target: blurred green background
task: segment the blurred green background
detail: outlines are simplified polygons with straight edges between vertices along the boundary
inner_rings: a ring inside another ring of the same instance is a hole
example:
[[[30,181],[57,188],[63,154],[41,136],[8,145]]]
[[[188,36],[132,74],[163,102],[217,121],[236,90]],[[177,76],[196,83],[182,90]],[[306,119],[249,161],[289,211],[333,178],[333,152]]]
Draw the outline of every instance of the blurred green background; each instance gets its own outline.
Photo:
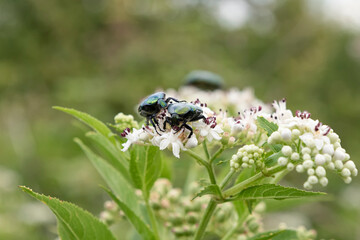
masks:
[[[348,28],[335,20],[322,16],[324,5],[295,0],[237,1],[117,0],[26,0],[0,0],[0,239],[56,239],[55,219],[44,207],[20,191],[16,185],[26,185],[39,192],[73,202],[98,216],[106,196],[97,185],[102,181],[72,139],[77,136],[83,136],[85,127],[65,115],[50,108],[54,105],[72,107],[89,113],[105,122],[112,122],[115,115],[119,112],[134,114],[135,106],[140,99],[158,88],[176,88],[181,86],[184,77],[190,70],[203,69],[214,72],[224,77],[227,87],[253,87],[258,98],[266,102],[287,97],[290,110],[302,109],[310,111],[313,117],[331,126],[341,137],[343,146],[359,167],[360,147],[360,29],[356,27]],[[303,208],[312,226],[317,229],[320,237],[327,239],[360,239],[359,225],[360,219],[360,182],[358,177],[349,187],[336,177],[331,177],[329,185],[325,190],[333,195],[334,201],[307,205]],[[287,180],[294,183],[298,181],[293,176]]]

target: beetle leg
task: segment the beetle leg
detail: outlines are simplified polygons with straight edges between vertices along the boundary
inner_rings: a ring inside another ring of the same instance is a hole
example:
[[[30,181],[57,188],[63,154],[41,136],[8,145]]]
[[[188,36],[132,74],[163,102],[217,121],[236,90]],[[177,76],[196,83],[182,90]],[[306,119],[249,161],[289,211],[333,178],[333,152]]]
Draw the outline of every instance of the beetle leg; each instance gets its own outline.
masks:
[[[166,132],[164,130],[160,128],[159,123],[155,116],[152,116],[152,118],[155,124],[161,132]]]
[[[180,126],[180,130],[181,129],[185,127],[186,129],[190,130],[190,134],[189,134],[188,138],[192,138],[191,137],[193,134],[193,130],[191,126],[190,126],[185,122]]]
[[[157,134],[161,136],[161,135],[157,130],[156,126],[153,120],[153,118],[150,118],[150,121],[155,130]]]
[[[206,122],[206,117],[205,116],[201,114],[202,115],[198,116],[191,120],[192,121],[197,121],[201,119],[203,119],[204,122]]]
[[[164,122],[163,125],[164,132],[166,129],[166,123],[167,123],[171,126],[172,125],[170,119],[170,117],[166,117]]]

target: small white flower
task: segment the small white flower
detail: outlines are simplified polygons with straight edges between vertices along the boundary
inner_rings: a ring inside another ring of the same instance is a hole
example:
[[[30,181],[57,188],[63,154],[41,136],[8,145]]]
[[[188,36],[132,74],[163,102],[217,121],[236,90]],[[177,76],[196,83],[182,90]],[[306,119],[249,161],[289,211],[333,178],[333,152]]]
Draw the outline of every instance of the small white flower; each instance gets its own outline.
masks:
[[[276,112],[275,113],[277,119],[275,119],[279,122],[281,122],[285,120],[290,119],[293,117],[292,112],[286,108],[286,101],[287,100],[283,99],[279,101],[280,102],[274,101],[272,105],[275,109]]]
[[[126,129],[122,135],[123,136],[128,140],[127,142],[122,144],[123,148],[123,149],[120,150],[124,152],[126,151],[128,150],[128,149],[132,144],[144,139],[148,134],[149,133],[145,132],[143,128],[139,129],[137,129],[133,128],[133,132],[131,133],[129,129]]]
[[[183,144],[181,140],[180,141],[179,135],[183,132],[174,133],[174,131],[172,129],[171,132],[165,133],[159,137],[161,137],[160,145],[159,143],[160,150],[163,150],[171,146],[173,154],[175,157],[180,158],[180,149],[185,150],[187,149],[183,146]]]
[[[223,137],[219,136],[224,132],[220,126],[218,125],[217,125],[214,127],[210,126],[212,125],[207,125],[207,124],[201,121],[200,121],[193,124],[200,132],[200,134],[202,137],[206,137],[209,142],[211,142],[214,138],[215,140],[219,140]]]

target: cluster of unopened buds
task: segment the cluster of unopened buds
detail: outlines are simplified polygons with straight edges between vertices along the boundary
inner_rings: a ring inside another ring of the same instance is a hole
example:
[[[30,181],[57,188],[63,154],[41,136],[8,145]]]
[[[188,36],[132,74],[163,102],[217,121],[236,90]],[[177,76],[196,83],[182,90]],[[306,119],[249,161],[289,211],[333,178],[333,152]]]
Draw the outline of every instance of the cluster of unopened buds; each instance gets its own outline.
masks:
[[[261,161],[264,150],[253,144],[249,145],[246,145],[239,149],[237,153],[233,155],[230,161],[230,165],[231,169],[237,171],[241,169],[248,168],[252,168],[255,164],[257,168],[263,169],[265,166],[263,161]]]

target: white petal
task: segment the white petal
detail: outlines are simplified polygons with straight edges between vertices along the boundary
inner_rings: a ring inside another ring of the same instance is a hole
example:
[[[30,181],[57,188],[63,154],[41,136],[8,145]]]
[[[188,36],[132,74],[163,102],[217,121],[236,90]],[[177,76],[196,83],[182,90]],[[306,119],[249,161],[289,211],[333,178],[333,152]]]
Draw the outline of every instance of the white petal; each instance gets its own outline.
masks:
[[[163,150],[168,147],[170,143],[169,139],[163,139],[160,143],[160,150]]]
[[[193,148],[197,146],[198,145],[198,141],[194,133],[191,138],[187,140],[185,147],[188,148]]]
[[[209,133],[207,129],[201,129],[200,131],[200,135],[203,136],[203,137],[208,135]]]
[[[318,150],[321,150],[324,144],[323,140],[321,139],[314,139],[315,141],[315,145]]]
[[[180,158],[180,154],[179,156],[180,150],[180,145],[176,143],[172,143],[172,150],[175,157]]]
[[[217,132],[216,131],[212,131],[209,133],[213,136],[211,137],[214,138],[216,140],[220,140],[221,138]]]
[[[123,148],[123,149],[120,150],[124,152],[125,152],[125,150],[126,152],[131,145],[132,143],[129,139],[127,142],[122,144]]]

